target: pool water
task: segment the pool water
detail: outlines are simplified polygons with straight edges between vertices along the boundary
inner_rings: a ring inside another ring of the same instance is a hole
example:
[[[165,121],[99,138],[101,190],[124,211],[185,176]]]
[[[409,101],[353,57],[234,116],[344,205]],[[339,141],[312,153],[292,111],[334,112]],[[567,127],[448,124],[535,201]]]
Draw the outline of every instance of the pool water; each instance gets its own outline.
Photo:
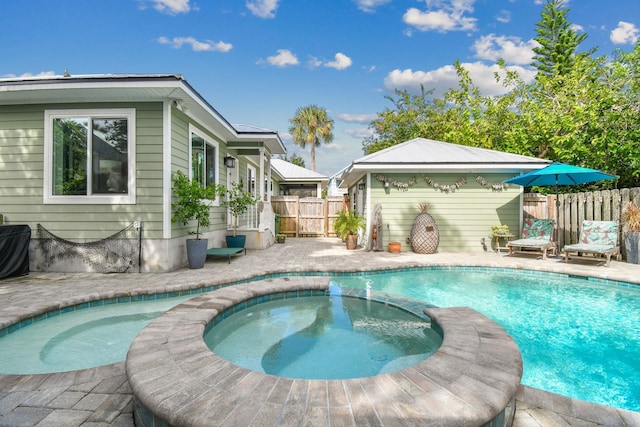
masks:
[[[193,296],[184,296],[157,300],[103,305],[61,314],[29,325],[0,338],[0,374],[30,374],[63,372],[110,364],[125,360],[128,349],[136,336],[148,323],[174,306]]]
[[[640,287],[598,284],[584,279],[550,274],[527,275],[520,272],[482,271],[466,271],[459,269],[425,270],[332,277],[332,284],[340,286],[365,288],[401,295],[441,307],[468,306],[482,313],[502,326],[515,340],[521,351],[524,364],[523,384],[574,398],[640,412]]]
[[[415,315],[382,303],[355,298],[338,296],[318,296],[314,297],[301,297],[262,303],[235,313],[210,328],[205,335],[205,341],[211,350],[221,357],[235,364],[258,372],[291,378],[314,379],[342,379],[372,376],[406,368],[420,362],[435,352],[442,342],[442,337],[429,327],[429,323]]]

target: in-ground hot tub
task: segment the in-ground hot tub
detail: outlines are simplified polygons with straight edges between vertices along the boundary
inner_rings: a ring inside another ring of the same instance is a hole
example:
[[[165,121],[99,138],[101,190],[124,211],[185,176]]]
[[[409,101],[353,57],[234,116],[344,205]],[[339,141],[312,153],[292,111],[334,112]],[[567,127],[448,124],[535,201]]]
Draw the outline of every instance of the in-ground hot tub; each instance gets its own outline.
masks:
[[[266,374],[240,367],[219,357],[206,346],[203,337],[206,327],[218,316],[226,316],[256,302],[267,301],[273,294],[293,298],[329,290],[327,277],[301,277],[299,278],[270,280],[228,287],[190,300],[174,308],[154,321],[142,331],[131,346],[126,363],[127,374],[134,393],[134,415],[137,426],[202,425],[274,425],[387,424],[499,426],[510,425],[513,415],[515,397],[522,373],[522,361],[517,346],[506,332],[491,320],[468,308],[428,308],[423,310],[443,337],[442,345],[432,356],[410,367],[393,372],[367,377],[336,380],[295,379]],[[369,298],[416,313],[422,313],[424,305],[419,302],[372,292]],[[350,296],[367,297],[365,289],[349,290]]]
[[[229,317],[226,312],[216,317],[207,327],[204,337],[206,344],[215,354],[239,366],[259,372],[282,377],[304,379],[343,379],[365,377],[396,371],[417,364],[435,352],[441,346],[442,336],[430,326],[430,320],[420,311],[418,315],[392,305],[351,296],[344,296],[341,287],[331,286],[328,296],[325,290],[316,290],[317,295],[284,299],[285,294],[270,294],[268,303],[262,297],[251,299],[256,305],[244,304],[247,308],[238,310],[238,305],[230,308],[233,312]]]

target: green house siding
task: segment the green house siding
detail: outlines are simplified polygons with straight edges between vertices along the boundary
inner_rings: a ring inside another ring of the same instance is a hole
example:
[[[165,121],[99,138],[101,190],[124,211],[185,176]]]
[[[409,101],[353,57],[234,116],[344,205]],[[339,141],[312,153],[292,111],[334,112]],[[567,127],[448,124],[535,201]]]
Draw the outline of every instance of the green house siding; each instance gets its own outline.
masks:
[[[171,132],[171,168],[172,172],[181,171],[186,174],[189,170],[189,126],[192,125],[212,140],[218,143],[218,161],[217,165],[219,173],[219,184],[226,185],[226,169],[223,163],[223,158],[227,154],[225,142],[208,131],[204,127],[193,121],[186,115],[176,109],[172,109]],[[226,212],[224,208],[220,207],[212,207],[211,212],[211,223],[208,228],[200,231],[205,232],[220,230],[226,230]],[[196,228],[195,223],[185,225],[181,223],[171,223],[171,237],[178,237],[183,236],[195,231]]]
[[[43,137],[43,109],[33,106],[0,106],[0,213],[4,215],[4,221],[19,224],[28,223],[38,218],[37,211],[32,206],[42,203],[43,149],[42,141]]]
[[[0,157],[4,166],[0,170],[0,211],[5,217],[5,222],[15,224],[28,224],[32,229],[35,238],[37,223],[41,225],[62,238],[95,240],[109,236],[137,220],[143,221],[145,238],[161,238],[162,231],[162,103],[138,103],[134,104],[112,103],[84,104],[0,106]],[[105,109],[110,108],[134,108],[136,112],[136,203],[132,205],[43,204],[44,136],[44,110]]]
[[[443,174],[422,173],[418,174],[384,174],[392,181],[407,182],[414,177],[418,178],[417,183],[404,191],[396,189],[393,185],[385,189],[382,182],[378,181],[375,174],[371,175],[370,202],[371,211],[377,202],[382,205],[383,243],[385,249],[390,241],[401,241],[403,251],[411,251],[411,245],[406,241],[410,237],[415,217],[420,213],[418,204],[425,203],[430,204],[429,212],[434,218],[438,227],[440,238],[438,252],[483,252],[485,248],[482,243],[483,238],[487,249],[491,251],[491,240],[490,233],[492,225],[506,224],[515,234],[519,234],[520,210],[520,187],[512,186],[503,191],[493,191],[476,182],[476,175],[480,175],[488,183],[500,183],[511,176],[506,174],[473,174],[459,173]],[[454,192],[445,192],[435,189],[424,180],[425,175],[442,186],[454,186],[462,177],[467,181]]]

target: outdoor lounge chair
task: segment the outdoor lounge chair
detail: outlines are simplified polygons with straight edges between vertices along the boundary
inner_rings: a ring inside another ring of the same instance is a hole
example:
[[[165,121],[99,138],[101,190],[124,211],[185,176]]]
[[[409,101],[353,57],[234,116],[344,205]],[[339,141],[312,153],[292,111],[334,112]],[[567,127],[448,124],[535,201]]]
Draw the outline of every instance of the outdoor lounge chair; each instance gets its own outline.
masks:
[[[226,256],[228,259],[228,264],[230,264],[231,259],[232,255],[244,252],[246,256],[246,248],[224,247],[219,248],[207,248],[207,255],[220,256]]]
[[[514,253],[528,253],[541,251],[543,260],[547,258],[547,252],[550,251],[554,254],[556,253],[556,246],[552,239],[553,232],[555,221],[552,219],[541,219],[527,218],[524,221],[521,239],[519,239],[507,242],[510,257]]]
[[[610,266],[610,261],[612,256],[620,257],[620,248],[618,245],[618,221],[595,221],[585,220],[582,224],[579,241],[577,244],[565,245],[563,249],[565,258],[565,262],[568,262],[570,253],[575,253],[580,257],[594,257],[598,258],[602,257],[606,257],[606,266]]]

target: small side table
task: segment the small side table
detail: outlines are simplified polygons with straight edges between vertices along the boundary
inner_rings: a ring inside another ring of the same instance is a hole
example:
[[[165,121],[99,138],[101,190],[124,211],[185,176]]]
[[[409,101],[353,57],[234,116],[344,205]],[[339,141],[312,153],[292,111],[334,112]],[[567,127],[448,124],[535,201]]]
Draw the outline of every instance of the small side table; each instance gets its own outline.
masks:
[[[503,234],[499,235],[495,235],[495,250],[498,254],[502,250],[508,250],[507,243],[513,239],[514,235],[510,234]],[[503,243],[503,245],[500,244]]]

